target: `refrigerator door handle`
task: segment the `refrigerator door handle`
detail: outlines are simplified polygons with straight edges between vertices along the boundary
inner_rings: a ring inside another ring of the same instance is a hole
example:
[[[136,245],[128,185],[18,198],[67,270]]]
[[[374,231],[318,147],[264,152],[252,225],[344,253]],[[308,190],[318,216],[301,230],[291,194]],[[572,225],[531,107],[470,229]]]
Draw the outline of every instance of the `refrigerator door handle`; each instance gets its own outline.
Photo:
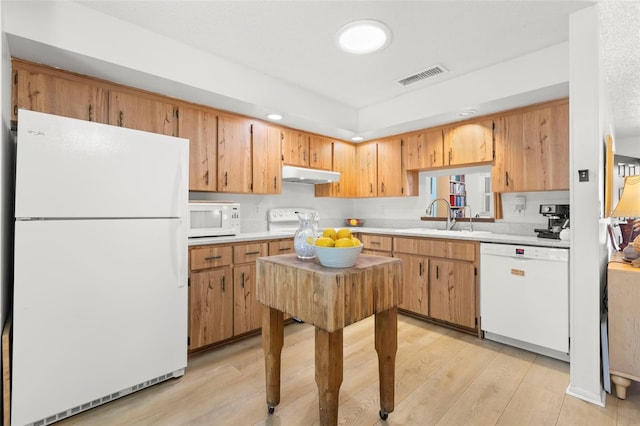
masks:
[[[188,275],[187,271],[188,257],[188,250],[184,250],[184,255],[179,256],[178,271],[178,288],[181,288],[187,286]],[[186,225],[185,220],[179,219],[179,224],[176,228],[177,237],[176,237],[177,247],[188,247]]]

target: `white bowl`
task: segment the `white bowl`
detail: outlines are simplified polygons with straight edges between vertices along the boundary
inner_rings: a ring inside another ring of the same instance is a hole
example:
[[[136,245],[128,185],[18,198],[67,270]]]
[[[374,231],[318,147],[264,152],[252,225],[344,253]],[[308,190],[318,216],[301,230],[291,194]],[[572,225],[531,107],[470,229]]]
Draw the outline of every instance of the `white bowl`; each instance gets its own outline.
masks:
[[[316,254],[322,266],[333,268],[345,268],[354,266],[363,246],[361,245],[357,247],[330,247],[314,246]]]

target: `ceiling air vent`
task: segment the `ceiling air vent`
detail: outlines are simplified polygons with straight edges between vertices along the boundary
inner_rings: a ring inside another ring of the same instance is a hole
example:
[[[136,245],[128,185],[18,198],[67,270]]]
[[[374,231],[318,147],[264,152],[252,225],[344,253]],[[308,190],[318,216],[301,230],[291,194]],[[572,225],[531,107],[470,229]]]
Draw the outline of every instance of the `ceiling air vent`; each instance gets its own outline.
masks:
[[[442,74],[448,71],[446,68],[439,64],[414,74],[401,79],[396,82],[402,86],[406,86],[428,78],[434,77],[438,75]]]

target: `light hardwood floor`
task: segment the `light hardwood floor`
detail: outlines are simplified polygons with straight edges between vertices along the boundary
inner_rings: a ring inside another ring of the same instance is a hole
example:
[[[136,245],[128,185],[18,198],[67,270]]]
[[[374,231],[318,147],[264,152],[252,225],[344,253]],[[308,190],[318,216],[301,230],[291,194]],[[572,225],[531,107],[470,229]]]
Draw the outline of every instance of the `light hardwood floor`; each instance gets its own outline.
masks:
[[[395,410],[385,423],[379,419],[377,360],[373,342],[373,318],[348,326],[344,332],[344,378],[340,391],[339,424],[344,425],[592,425],[640,425],[640,385],[633,383],[624,402],[608,394],[605,409],[564,394],[568,384],[569,365],[563,362],[464,334],[400,315],[398,329],[398,350],[396,364]],[[314,375],[314,335],[312,326],[294,323],[285,327],[285,345],[282,355],[281,402],[271,416],[267,414],[264,386],[264,366],[260,335],[191,357],[185,376],[162,383],[60,422],[60,426],[81,425],[246,425],[293,426],[318,424],[318,401]]]

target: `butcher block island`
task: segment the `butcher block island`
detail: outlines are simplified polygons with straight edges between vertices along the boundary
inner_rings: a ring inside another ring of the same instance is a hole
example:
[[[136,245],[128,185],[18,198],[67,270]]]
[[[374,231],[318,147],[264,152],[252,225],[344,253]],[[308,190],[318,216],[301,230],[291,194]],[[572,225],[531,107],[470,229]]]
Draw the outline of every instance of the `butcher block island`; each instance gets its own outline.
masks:
[[[277,255],[257,258],[256,298],[264,305],[262,328],[262,339],[265,358],[267,404],[269,412],[273,413],[280,400],[280,360],[283,343],[283,313],[287,313],[315,326],[315,377],[318,388],[320,424],[325,425],[336,425],[338,416],[338,397],[343,375],[343,327],[375,314],[375,345],[379,361],[380,403],[380,417],[385,420],[388,414],[394,410],[395,359],[397,347],[397,305],[401,301],[402,267],[400,259],[373,255],[360,255],[355,265],[348,268],[329,268],[321,266],[317,259],[301,260],[295,254]]]

